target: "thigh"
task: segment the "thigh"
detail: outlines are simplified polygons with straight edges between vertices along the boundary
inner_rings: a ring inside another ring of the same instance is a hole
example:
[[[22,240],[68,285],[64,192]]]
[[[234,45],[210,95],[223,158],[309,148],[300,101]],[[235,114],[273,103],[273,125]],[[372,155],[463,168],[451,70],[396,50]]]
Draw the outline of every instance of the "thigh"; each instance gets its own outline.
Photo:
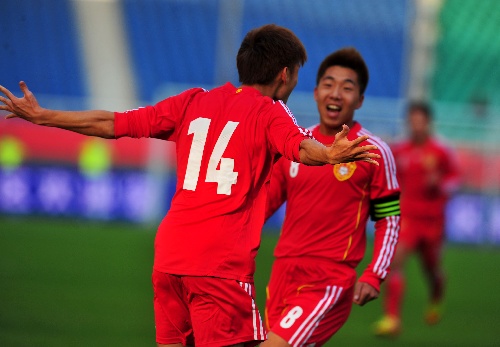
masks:
[[[419,251],[421,259],[423,264],[426,269],[431,270],[436,269],[439,265],[441,257],[441,253],[444,239],[444,219],[439,218],[425,220],[427,227],[425,233],[422,237],[419,247]]]
[[[401,217],[401,227],[399,235],[398,243],[397,247],[404,249],[404,253],[409,253],[416,250],[424,232],[425,224],[423,224],[419,218],[415,218]]]
[[[160,344],[172,344],[181,343],[184,345],[194,345],[193,332],[190,316],[187,304],[187,297],[185,289],[182,283],[182,277],[174,275],[154,271],[152,276],[154,295],[154,306],[156,333],[156,342]]]
[[[216,347],[240,344],[247,346],[254,346],[266,339],[266,335],[261,317],[255,302],[255,289],[253,284],[240,282],[235,280],[207,277],[184,277],[184,283],[188,291],[188,300],[191,316],[196,346],[212,346]]]
[[[271,331],[286,340],[292,346],[300,346],[308,344],[313,344],[316,346],[320,346],[333,336],[343,325],[346,321],[350,313],[352,305],[353,290],[353,286],[327,285],[316,284],[309,286],[304,286],[297,291],[297,295],[287,298],[287,307],[282,313],[279,319],[272,327]]]
[[[289,295],[294,295],[297,288],[294,284],[295,282],[292,276],[294,268],[287,268],[288,263],[275,261],[272,267],[271,275],[266,290],[266,298],[265,321],[266,327],[269,331],[273,327],[280,318],[287,305],[286,300]]]

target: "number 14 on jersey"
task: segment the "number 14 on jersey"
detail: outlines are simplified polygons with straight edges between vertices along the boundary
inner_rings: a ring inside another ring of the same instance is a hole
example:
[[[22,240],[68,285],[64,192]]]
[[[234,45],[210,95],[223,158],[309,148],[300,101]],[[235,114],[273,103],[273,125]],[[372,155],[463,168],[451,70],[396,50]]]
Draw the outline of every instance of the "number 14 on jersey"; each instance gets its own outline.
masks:
[[[221,194],[230,195],[232,185],[236,184],[238,173],[234,171],[234,159],[230,158],[222,158],[222,156],[239,122],[228,121],[224,127],[217,140],[210,157],[207,169],[205,182],[210,182],[217,183],[217,194]],[[193,134],[193,140],[190,149],[185,177],[183,185],[183,189],[195,191],[198,183],[201,167],[203,154],[210,126],[211,120],[207,118],[199,117],[190,122],[188,131],[188,135]]]

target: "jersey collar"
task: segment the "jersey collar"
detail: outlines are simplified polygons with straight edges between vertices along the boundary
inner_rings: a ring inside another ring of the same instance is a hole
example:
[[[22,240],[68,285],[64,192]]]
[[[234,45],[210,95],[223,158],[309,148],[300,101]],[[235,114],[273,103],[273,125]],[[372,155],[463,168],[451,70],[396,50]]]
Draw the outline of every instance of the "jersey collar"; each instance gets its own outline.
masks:
[[[321,134],[319,130],[319,125],[320,124],[316,125],[312,128],[312,132],[315,139],[324,144],[330,144],[334,142],[335,138],[335,136],[330,136]],[[358,137],[357,133],[361,130],[361,124],[356,121],[354,121],[354,123],[350,129],[349,133],[347,137],[350,141]]]

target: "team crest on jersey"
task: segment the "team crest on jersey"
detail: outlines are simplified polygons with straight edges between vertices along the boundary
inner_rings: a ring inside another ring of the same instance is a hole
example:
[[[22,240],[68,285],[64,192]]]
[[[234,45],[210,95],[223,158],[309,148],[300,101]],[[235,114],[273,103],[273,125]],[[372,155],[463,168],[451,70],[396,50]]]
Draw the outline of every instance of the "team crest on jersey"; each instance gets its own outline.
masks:
[[[436,157],[435,156],[431,154],[428,154],[424,156],[422,161],[424,166],[427,170],[434,170],[436,169],[438,165],[438,161]]]
[[[347,180],[352,177],[356,169],[356,163],[352,162],[350,163],[345,163],[337,164],[333,166],[333,171],[334,175],[339,181],[343,181]]]

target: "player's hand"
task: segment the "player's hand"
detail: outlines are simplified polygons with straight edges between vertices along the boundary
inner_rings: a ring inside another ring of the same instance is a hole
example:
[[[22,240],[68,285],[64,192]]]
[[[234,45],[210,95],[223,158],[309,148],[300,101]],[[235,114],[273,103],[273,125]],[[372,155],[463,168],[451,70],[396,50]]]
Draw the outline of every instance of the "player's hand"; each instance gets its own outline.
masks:
[[[378,291],[373,287],[367,283],[361,282],[357,282],[355,286],[353,301],[356,305],[362,306],[368,302],[378,298],[379,294],[379,291]]]
[[[374,159],[380,158],[379,154],[368,152],[371,150],[376,150],[378,146],[372,145],[359,146],[361,143],[369,139],[369,135],[363,135],[352,141],[347,140],[347,135],[349,131],[349,127],[344,124],[342,131],[336,134],[335,141],[331,146],[327,148],[327,154],[330,164],[335,164],[356,161],[365,161],[376,165],[380,164]]]
[[[6,88],[0,85],[0,91],[3,95],[0,94],[0,101],[4,105],[0,104],[0,109],[5,111],[10,112],[6,117],[8,119],[17,117],[25,119],[31,122],[37,122],[37,115],[39,115],[43,109],[41,108],[32,92],[28,88],[25,82],[21,81],[19,84],[20,88],[23,93],[23,97],[18,98],[13,94]]]

